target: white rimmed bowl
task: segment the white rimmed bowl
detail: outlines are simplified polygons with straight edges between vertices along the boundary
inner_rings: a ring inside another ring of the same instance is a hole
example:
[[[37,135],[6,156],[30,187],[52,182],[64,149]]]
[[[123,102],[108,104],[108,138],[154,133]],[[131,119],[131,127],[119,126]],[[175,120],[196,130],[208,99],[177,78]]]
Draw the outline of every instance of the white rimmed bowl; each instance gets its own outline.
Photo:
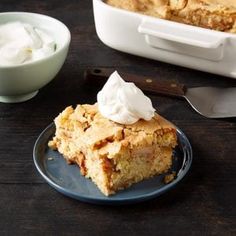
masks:
[[[48,16],[34,13],[22,12],[7,12],[3,13],[0,13],[0,24],[3,24],[11,22],[18,21],[30,24],[42,30],[49,35],[55,40],[56,44],[56,50],[53,54],[42,59],[37,60],[32,62],[27,62],[23,64],[17,65],[12,65],[8,66],[0,65],[0,102],[11,103],[23,102],[32,98],[37,94],[39,89],[43,87],[47,84],[54,78],[61,68],[66,58],[68,51],[71,38],[70,32],[66,26],[63,23],[56,19]]]

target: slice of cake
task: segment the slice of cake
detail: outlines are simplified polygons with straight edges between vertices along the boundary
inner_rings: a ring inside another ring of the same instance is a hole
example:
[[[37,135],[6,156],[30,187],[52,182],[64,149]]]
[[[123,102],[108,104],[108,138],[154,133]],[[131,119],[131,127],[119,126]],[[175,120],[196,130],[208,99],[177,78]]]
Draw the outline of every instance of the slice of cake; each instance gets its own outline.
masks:
[[[156,175],[164,173],[168,171],[172,164],[172,152],[177,143],[176,130],[172,125],[159,115],[155,113],[151,100],[143,94],[143,92],[132,83],[127,83],[121,78],[117,72],[114,72],[107,81],[102,90],[98,93],[97,98],[98,103],[93,105],[78,105],[74,110],[71,106],[66,108],[55,120],[56,130],[55,137],[49,142],[49,146],[59,151],[69,163],[77,163],[80,168],[81,174],[92,180],[105,195],[113,194],[120,190],[128,187],[132,184]]]
[[[150,121],[140,120],[133,124],[129,125],[118,124],[102,116],[98,110],[97,104],[93,105],[78,105],[74,110],[71,106],[66,108],[55,120],[56,130],[55,137],[49,142],[49,146],[59,151],[69,163],[74,163],[78,164],[82,175],[91,179],[105,195],[113,194],[120,190],[128,187],[132,184],[159,174],[167,172],[172,164],[172,152],[177,143],[176,132],[175,128],[157,113]]]

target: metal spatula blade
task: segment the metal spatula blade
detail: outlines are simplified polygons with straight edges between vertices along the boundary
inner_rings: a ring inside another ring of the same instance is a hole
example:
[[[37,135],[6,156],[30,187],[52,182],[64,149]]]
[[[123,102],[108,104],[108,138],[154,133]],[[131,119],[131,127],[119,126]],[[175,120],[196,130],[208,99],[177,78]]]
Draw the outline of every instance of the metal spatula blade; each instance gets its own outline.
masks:
[[[217,118],[236,117],[236,87],[234,88],[224,88],[204,87],[196,87],[198,88],[193,88],[187,89],[184,97],[185,97],[194,110],[206,117],[213,118]]]
[[[156,94],[160,94],[170,96],[185,98],[193,108],[197,112],[202,115],[209,118],[221,118],[236,117],[236,87],[228,88],[201,87],[193,88],[187,88],[182,84],[177,83],[172,81],[153,79],[146,77],[136,75],[132,74],[121,73],[118,71],[121,75],[126,81],[133,82],[142,90]],[[105,83],[107,79],[114,70],[115,69],[99,68],[94,69],[90,69],[85,71],[85,78],[93,83],[100,82]]]

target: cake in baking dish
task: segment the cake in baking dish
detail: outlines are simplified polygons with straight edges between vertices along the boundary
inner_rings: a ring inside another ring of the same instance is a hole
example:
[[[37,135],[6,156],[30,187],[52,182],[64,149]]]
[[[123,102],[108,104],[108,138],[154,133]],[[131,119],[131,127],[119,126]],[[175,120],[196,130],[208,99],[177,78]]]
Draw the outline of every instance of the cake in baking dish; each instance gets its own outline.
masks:
[[[106,0],[107,4],[120,8],[160,18],[178,22],[192,25],[215,30],[227,32],[236,33],[236,0]]]
[[[170,168],[172,164],[172,155],[173,149],[177,144],[177,140],[176,129],[167,121],[159,115],[155,113],[154,117],[151,120],[147,121],[141,119],[133,124],[127,125],[116,123],[102,116],[98,109],[98,105],[78,105],[75,109],[69,105],[55,120],[56,130],[55,135],[49,143],[50,147],[60,152],[64,157],[68,163],[75,163],[79,165],[81,174],[90,179],[98,186],[102,193],[108,196],[115,193],[119,190],[126,188],[135,183],[159,174],[166,173]]]

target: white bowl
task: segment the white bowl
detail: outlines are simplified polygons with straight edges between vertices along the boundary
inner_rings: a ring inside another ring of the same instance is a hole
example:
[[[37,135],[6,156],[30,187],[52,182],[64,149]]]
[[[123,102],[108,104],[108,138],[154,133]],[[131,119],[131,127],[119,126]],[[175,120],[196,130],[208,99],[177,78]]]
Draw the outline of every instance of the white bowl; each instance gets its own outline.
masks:
[[[14,65],[6,66],[0,65],[0,102],[11,103],[22,102],[30,99],[35,96],[38,92],[38,90],[50,82],[54,78],[61,68],[66,58],[68,51],[71,38],[70,32],[66,26],[61,22],[51,17],[39,14],[34,13],[20,12],[8,12],[4,13],[0,13],[0,24],[4,24],[10,22],[18,21],[30,24],[42,30],[52,37],[55,41],[57,47],[55,53],[42,59],[37,60],[32,62],[25,63],[20,65]]]

